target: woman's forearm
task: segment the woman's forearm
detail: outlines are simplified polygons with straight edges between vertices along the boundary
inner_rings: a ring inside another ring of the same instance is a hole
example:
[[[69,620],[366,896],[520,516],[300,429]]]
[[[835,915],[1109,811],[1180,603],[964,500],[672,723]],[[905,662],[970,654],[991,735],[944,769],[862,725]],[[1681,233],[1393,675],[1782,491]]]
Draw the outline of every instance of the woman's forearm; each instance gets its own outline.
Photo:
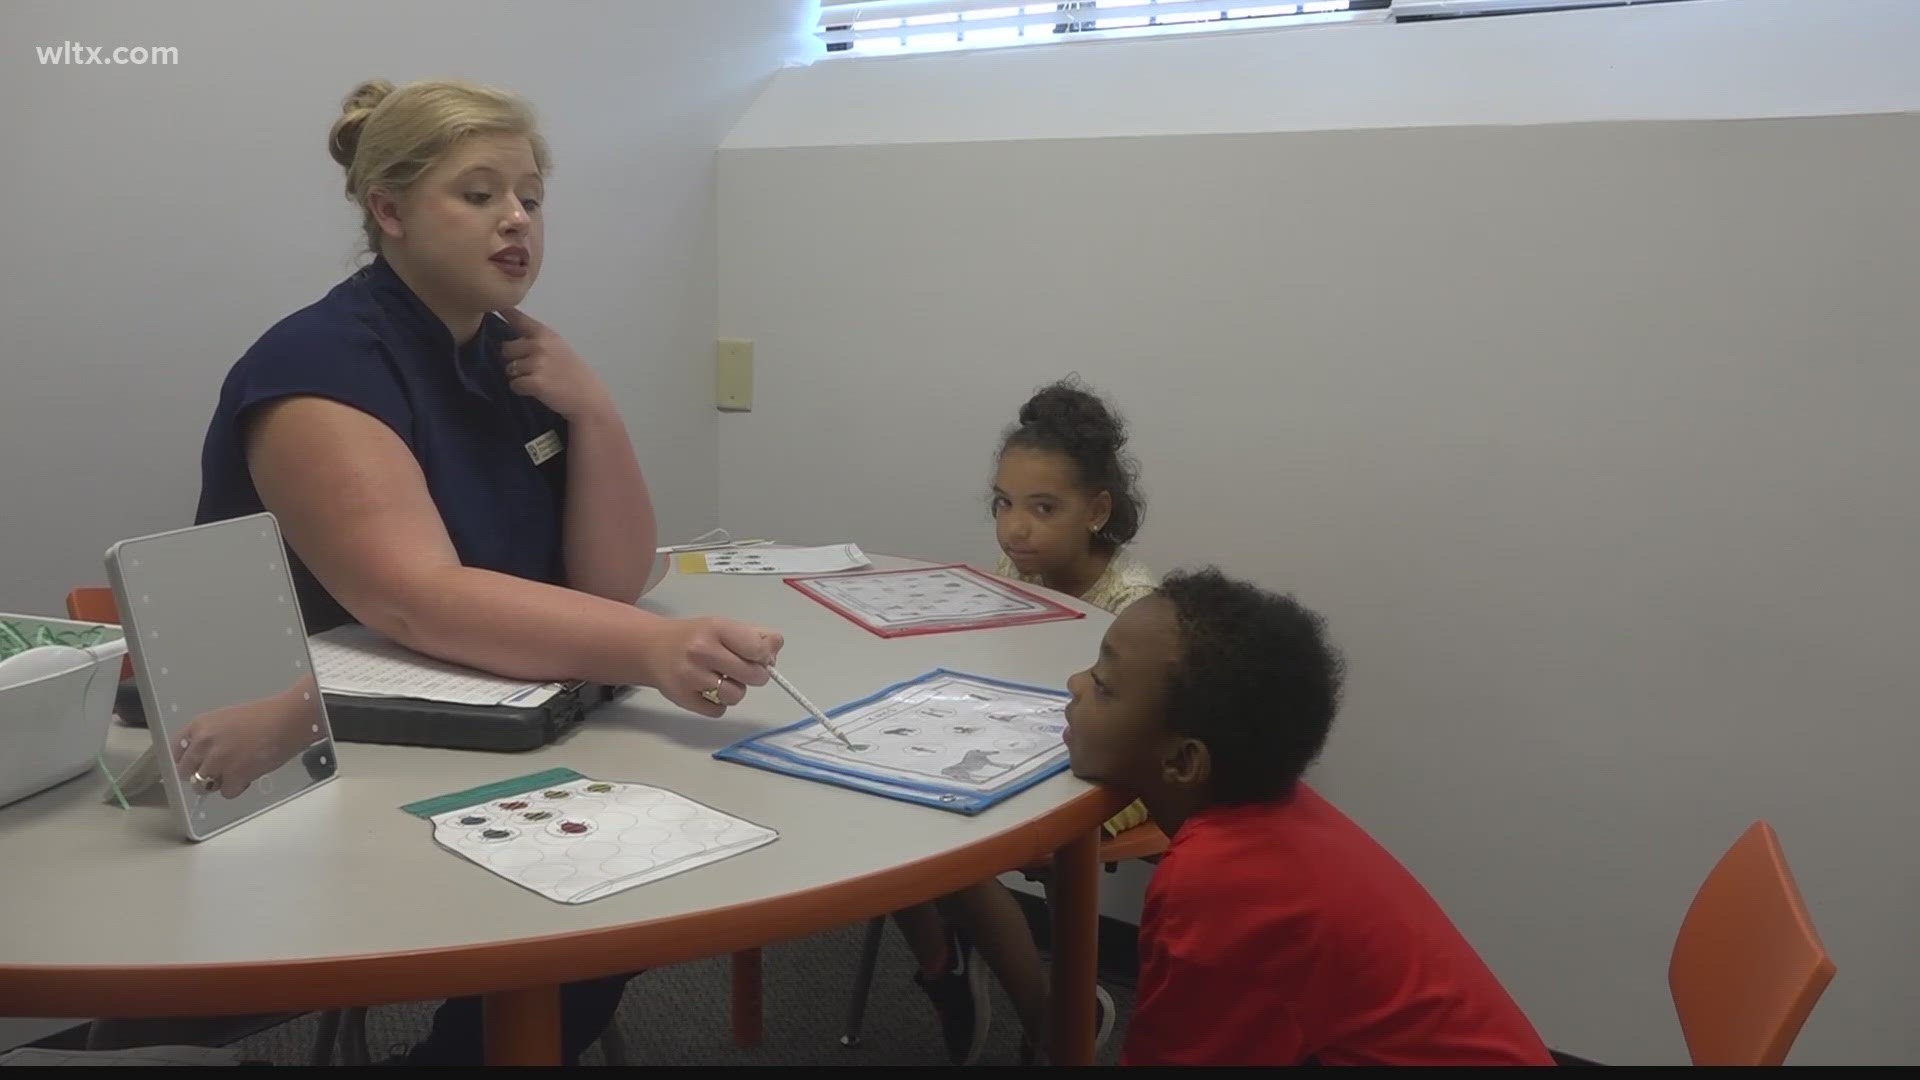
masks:
[[[512,679],[542,682],[580,680],[610,685],[654,685],[660,661],[670,652],[675,623],[628,604],[579,591],[476,568],[453,566],[425,570],[399,588],[363,620],[374,629],[417,652]]]
[[[632,604],[642,595],[653,564],[658,530],[649,491],[621,417],[610,405],[569,418],[568,492],[564,523],[564,556],[568,582],[573,588],[625,604]]]

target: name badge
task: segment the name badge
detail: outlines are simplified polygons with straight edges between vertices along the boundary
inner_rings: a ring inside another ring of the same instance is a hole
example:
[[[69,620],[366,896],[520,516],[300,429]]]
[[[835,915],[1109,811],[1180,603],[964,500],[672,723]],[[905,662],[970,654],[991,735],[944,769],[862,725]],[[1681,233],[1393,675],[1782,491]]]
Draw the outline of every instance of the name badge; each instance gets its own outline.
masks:
[[[560,453],[563,447],[556,430],[550,430],[542,435],[526,443],[525,447],[532,461],[536,466],[544,463]]]

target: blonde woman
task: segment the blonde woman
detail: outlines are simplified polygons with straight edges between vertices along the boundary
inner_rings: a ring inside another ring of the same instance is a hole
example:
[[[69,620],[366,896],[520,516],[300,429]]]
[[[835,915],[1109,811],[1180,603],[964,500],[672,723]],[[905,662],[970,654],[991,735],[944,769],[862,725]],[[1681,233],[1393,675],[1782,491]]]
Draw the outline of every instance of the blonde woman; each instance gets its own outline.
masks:
[[[715,718],[762,684],[783,642],[779,633],[723,618],[663,618],[638,609],[656,548],[655,510],[623,422],[602,381],[559,332],[519,308],[542,270],[548,149],[527,103],[493,88],[450,80],[394,86],[375,79],[349,93],[329,136],[329,152],[345,171],[347,195],[360,210],[372,261],[314,302],[273,324],[231,369],[204,442],[199,523],[268,510],[281,522],[310,632],[354,621],[423,653],[516,679],[649,685],[682,709]],[[416,1063],[479,1063],[482,1050],[479,1001],[465,998],[441,1007],[430,1036],[407,1059]],[[564,988],[563,1051],[569,1063],[596,1038],[617,1007],[626,976]]]

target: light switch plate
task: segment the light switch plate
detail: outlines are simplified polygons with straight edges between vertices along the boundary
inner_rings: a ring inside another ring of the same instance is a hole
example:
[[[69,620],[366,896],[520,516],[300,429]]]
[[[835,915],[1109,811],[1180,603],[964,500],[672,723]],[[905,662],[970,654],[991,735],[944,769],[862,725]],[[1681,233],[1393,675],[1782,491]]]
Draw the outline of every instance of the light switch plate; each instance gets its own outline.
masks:
[[[722,339],[717,342],[716,385],[716,407],[723,411],[751,411],[753,402],[753,342],[746,340]]]

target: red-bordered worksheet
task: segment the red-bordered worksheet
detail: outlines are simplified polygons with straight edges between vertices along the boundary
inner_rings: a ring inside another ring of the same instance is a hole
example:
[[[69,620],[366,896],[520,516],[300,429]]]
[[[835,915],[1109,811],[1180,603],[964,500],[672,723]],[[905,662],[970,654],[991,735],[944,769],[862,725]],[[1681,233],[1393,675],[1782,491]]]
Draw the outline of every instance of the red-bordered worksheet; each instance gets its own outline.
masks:
[[[1083,618],[1085,614],[1019,587],[1016,583],[958,564],[926,568],[871,571],[785,578],[785,582],[876,635],[888,638]]]

